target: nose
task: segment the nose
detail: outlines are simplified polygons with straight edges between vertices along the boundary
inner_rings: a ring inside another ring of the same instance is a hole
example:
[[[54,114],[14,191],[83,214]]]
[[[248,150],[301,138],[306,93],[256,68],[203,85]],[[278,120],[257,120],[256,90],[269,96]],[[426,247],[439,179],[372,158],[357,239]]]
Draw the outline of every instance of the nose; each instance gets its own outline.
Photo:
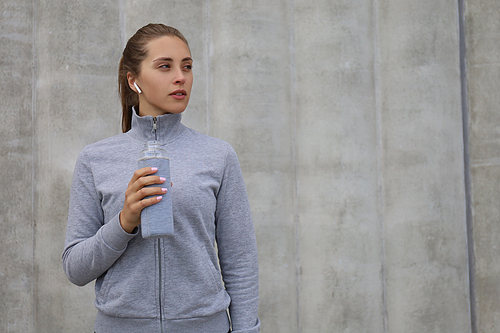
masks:
[[[181,85],[185,83],[186,79],[184,72],[183,73],[182,69],[178,69],[175,74],[176,74],[174,78],[174,83],[177,84]]]

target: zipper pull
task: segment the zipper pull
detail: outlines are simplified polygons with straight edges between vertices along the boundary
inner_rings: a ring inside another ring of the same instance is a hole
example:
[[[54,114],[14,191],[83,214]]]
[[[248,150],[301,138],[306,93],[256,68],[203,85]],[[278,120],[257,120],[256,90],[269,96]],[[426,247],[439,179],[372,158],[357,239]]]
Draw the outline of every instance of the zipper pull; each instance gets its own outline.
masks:
[[[155,117],[153,117],[153,129],[155,140],[156,142],[157,140],[157,118]]]

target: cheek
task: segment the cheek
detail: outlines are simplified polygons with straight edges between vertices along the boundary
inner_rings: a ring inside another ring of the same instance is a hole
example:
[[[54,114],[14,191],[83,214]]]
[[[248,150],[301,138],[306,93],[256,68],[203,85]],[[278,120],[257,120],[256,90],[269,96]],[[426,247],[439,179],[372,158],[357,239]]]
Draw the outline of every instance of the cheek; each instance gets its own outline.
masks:
[[[163,95],[164,92],[165,94],[166,88],[168,86],[166,82],[167,82],[163,77],[159,76],[155,77],[153,77],[148,81],[150,90],[153,94],[158,96]]]
[[[193,84],[193,78],[192,76],[188,78],[187,78],[186,82],[186,86],[190,88],[189,89],[190,91]]]

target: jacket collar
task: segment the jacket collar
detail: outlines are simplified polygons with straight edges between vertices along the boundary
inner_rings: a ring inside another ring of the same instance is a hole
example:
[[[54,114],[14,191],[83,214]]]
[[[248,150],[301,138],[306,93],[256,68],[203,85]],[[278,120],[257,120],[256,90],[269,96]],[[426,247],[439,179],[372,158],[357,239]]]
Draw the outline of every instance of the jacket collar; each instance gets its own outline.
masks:
[[[181,122],[182,114],[169,114],[161,115],[154,118],[153,116],[138,116],[134,108],[132,108],[132,123],[131,128],[127,133],[139,141],[146,141],[155,140],[154,122],[156,118],[156,140],[162,143],[170,142],[177,138],[186,128]]]

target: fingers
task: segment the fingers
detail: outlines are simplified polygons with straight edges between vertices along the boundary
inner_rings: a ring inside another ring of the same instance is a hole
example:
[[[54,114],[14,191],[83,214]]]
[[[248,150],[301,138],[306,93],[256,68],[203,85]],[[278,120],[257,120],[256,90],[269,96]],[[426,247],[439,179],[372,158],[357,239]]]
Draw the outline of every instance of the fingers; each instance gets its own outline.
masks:
[[[143,200],[143,199],[148,197],[162,195],[166,193],[167,192],[167,188],[159,187],[143,187],[136,192],[136,197],[133,199],[139,200]]]
[[[146,207],[150,206],[162,200],[162,196],[160,195],[156,196],[153,196],[149,198],[146,198],[141,200],[137,203],[140,209],[139,210],[141,211]],[[162,194],[164,194],[163,192]]]
[[[158,184],[163,184],[166,180],[165,178],[157,176],[148,176],[157,172],[157,168],[152,168],[146,167],[148,168],[143,168],[135,171],[133,177],[129,183],[128,188],[133,192],[137,192],[142,188],[149,185]]]
[[[141,211],[146,207],[150,206],[162,200],[162,196],[160,195],[151,195],[153,196],[144,199],[136,200],[130,200],[133,201],[129,204],[128,209],[130,216],[134,217],[138,219],[140,218]],[[139,221],[136,222],[139,223]]]
[[[129,186],[136,182],[138,180],[145,176],[156,173],[158,169],[159,168],[153,167],[144,167],[146,168],[142,168],[135,171],[129,183]]]
[[[153,175],[157,170],[157,168],[146,167],[135,171],[131,179],[125,192],[125,200],[123,209],[120,215],[120,222],[124,230],[128,232],[137,226],[140,222],[140,216],[141,212],[144,208],[152,205],[162,200],[161,196],[167,192],[166,188],[159,186],[150,186],[157,184],[163,184],[166,180],[165,178]]]
[[[162,183],[166,180],[157,179],[155,180],[145,180],[142,178],[138,180],[127,189],[125,193],[127,203],[129,206],[131,211],[140,213],[143,208],[155,203],[148,197],[161,196],[167,192],[167,188],[161,187],[145,187],[148,185],[152,185],[158,182]],[[153,178],[153,177],[145,177],[143,178]],[[154,177],[155,179],[160,177]]]

